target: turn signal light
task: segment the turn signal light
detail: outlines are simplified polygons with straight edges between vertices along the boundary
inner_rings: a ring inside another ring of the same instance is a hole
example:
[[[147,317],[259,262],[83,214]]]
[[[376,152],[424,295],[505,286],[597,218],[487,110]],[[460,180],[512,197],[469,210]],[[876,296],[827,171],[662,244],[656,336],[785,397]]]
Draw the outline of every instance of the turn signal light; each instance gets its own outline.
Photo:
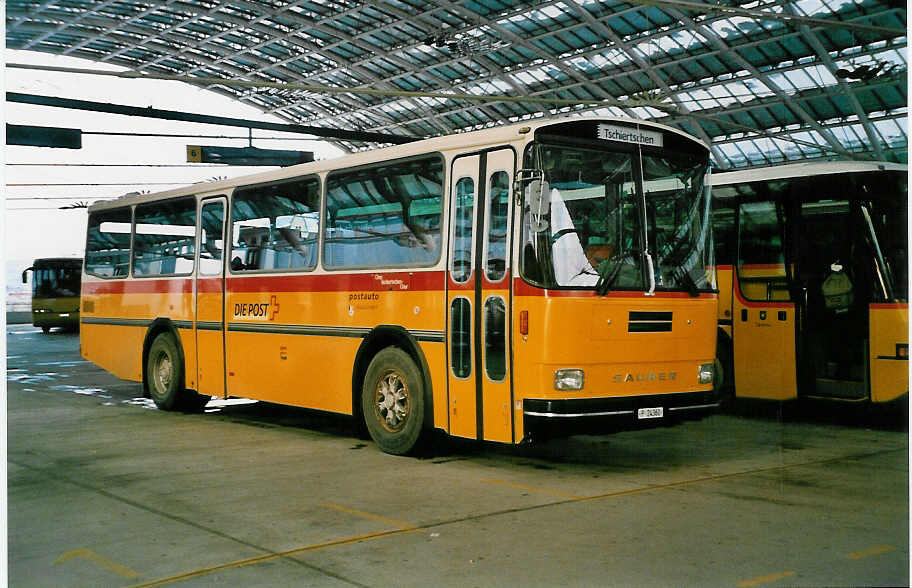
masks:
[[[519,314],[519,329],[521,335],[528,335],[529,329],[529,318],[527,310],[522,310]]]

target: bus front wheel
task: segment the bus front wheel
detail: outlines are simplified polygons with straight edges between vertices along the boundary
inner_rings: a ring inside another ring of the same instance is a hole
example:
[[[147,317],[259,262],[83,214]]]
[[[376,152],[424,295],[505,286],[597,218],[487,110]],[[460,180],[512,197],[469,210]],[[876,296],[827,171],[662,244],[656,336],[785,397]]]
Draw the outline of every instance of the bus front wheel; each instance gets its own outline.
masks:
[[[362,412],[368,432],[381,450],[394,455],[405,455],[416,449],[423,432],[424,424],[424,387],[419,369],[410,356],[403,350],[395,347],[387,347],[379,352],[370,363],[366,372],[361,397]]]

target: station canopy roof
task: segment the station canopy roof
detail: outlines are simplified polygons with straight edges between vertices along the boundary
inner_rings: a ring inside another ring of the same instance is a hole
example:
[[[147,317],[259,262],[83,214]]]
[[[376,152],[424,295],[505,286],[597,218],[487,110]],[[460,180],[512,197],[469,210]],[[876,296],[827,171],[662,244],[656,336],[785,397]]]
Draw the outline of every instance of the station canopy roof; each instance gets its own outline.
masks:
[[[213,89],[296,124],[424,137],[453,133],[538,117],[586,112],[655,120],[677,127],[711,144],[716,169],[732,169],[811,159],[907,161],[907,9],[905,0],[720,0],[572,0],[515,2],[495,0],[201,0],[6,0],[6,47],[79,57],[124,67],[133,72],[169,76]],[[362,150],[377,144],[339,140],[343,149]]]

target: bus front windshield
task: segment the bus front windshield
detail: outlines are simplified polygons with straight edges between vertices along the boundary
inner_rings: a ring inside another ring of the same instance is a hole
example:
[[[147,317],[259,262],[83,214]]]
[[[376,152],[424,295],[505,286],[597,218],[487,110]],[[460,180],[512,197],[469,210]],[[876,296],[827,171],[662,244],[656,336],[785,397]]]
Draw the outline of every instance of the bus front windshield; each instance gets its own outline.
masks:
[[[705,155],[665,152],[649,154],[611,152],[602,148],[537,144],[530,149],[525,167],[540,170],[533,181],[524,184],[521,266],[524,279],[546,288],[593,288],[602,293],[612,290],[644,290],[655,286],[655,290],[682,290],[694,293],[715,288],[713,251],[709,221],[709,190],[705,183],[708,165]]]
[[[80,288],[80,266],[70,267],[65,266],[57,267],[36,267],[33,271],[32,293],[34,297],[44,298],[67,297],[79,296]]]

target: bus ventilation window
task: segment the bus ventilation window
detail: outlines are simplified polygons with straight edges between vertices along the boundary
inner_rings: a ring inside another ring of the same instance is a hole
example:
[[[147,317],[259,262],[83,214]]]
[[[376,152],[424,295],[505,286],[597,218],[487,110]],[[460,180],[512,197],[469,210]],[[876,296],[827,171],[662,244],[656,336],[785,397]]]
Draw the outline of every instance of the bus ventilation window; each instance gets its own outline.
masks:
[[[628,332],[633,333],[662,332],[672,332],[672,319],[673,313],[670,311],[630,311],[629,315]]]

